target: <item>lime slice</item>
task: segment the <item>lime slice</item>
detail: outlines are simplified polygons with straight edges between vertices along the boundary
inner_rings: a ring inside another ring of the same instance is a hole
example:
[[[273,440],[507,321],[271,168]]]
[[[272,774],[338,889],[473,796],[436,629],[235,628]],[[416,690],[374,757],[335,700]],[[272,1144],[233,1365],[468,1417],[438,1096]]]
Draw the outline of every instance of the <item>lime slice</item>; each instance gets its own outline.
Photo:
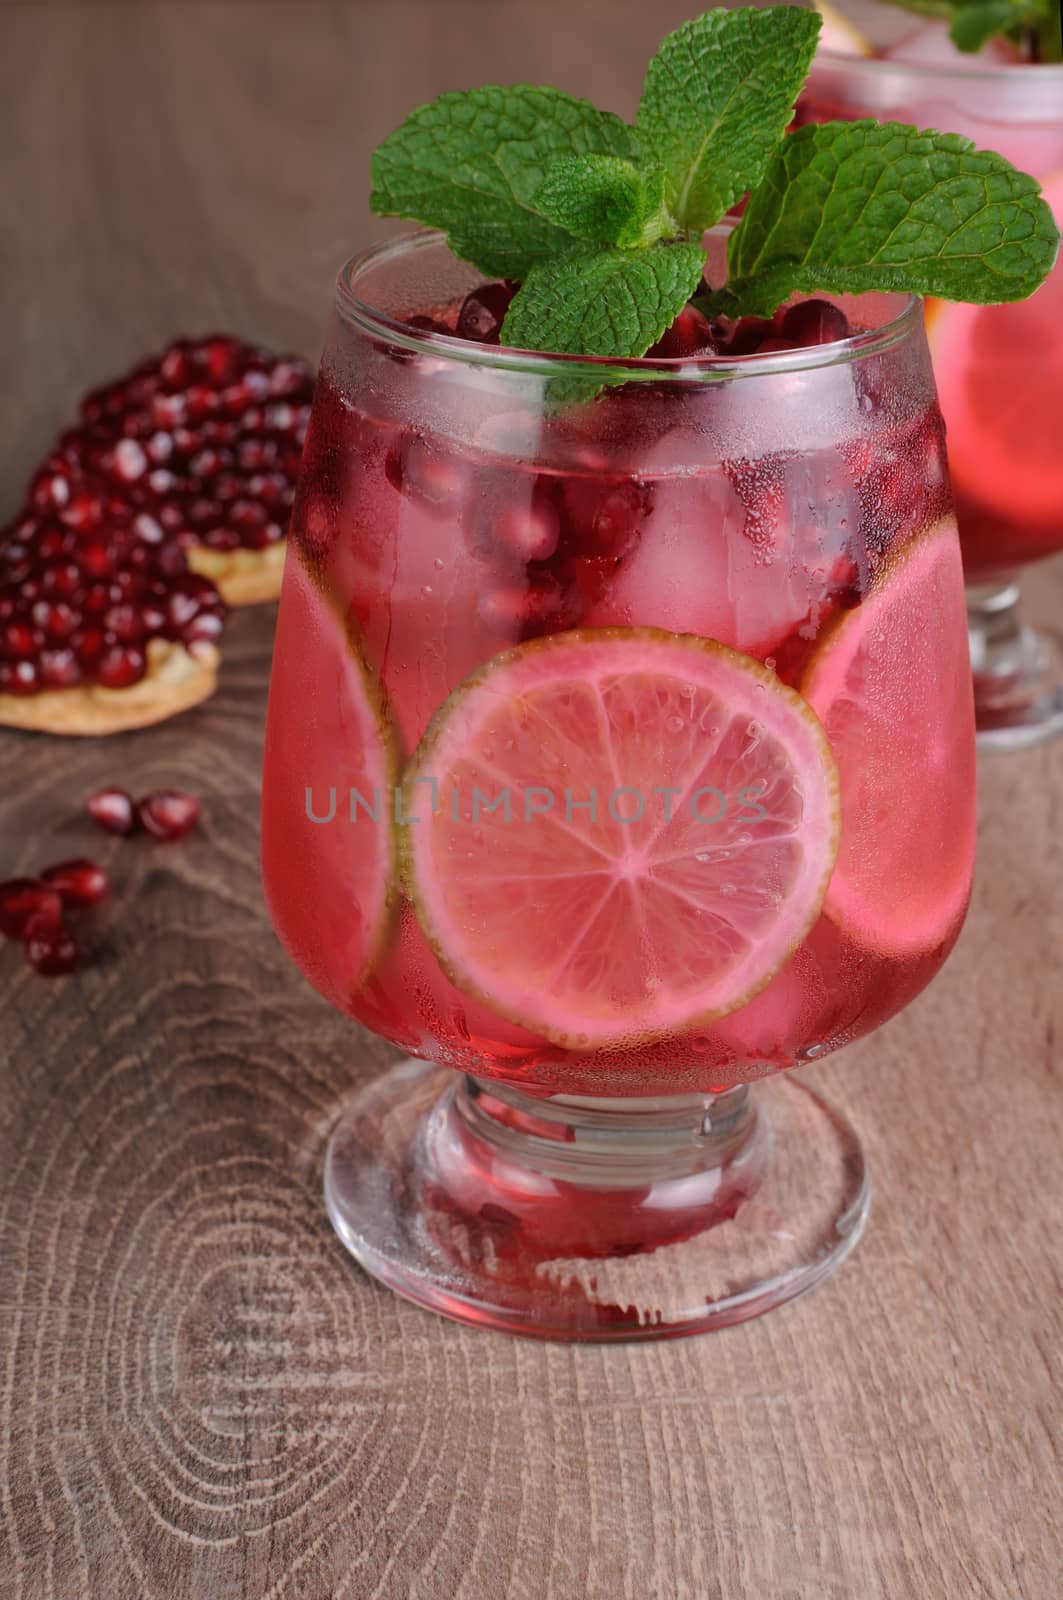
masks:
[[[333,1004],[345,1010],[377,961],[388,931],[395,879],[393,795],[398,769],[381,695],[352,634],[317,590],[294,551],[288,558],[276,632],[267,724],[262,819],[262,851],[266,891],[274,926],[298,967]],[[355,802],[352,818],[352,791],[366,802]]]
[[[827,632],[806,673],[801,689],[823,722],[841,773],[842,841],[824,912],[861,944],[896,958],[926,953],[956,932],[969,898],[975,839],[975,781],[972,692],[961,561],[954,522],[949,518],[909,545],[881,573],[869,595]]]
[[[646,628],[617,628],[557,634],[502,653],[465,681],[437,713],[411,763],[404,787],[406,810],[421,819],[403,828],[402,849],[414,905],[436,957],[455,983],[502,1015],[564,1047],[588,1051],[658,1039],[738,1009],[766,985],[802,941],[819,914],[838,847],[837,773],[822,728],[806,703],[759,663],[713,641]]]
[[[1029,521],[1057,530],[1063,502],[1063,439],[1058,378],[1063,366],[1063,269],[1060,265],[1028,301],[999,307],[933,302],[927,307],[927,327],[940,401],[947,422],[949,464],[957,488],[977,500],[1001,518],[1001,565],[1007,567],[1006,527]],[[1058,172],[1044,184],[1044,197],[1058,219],[1063,219],[1063,172]]]

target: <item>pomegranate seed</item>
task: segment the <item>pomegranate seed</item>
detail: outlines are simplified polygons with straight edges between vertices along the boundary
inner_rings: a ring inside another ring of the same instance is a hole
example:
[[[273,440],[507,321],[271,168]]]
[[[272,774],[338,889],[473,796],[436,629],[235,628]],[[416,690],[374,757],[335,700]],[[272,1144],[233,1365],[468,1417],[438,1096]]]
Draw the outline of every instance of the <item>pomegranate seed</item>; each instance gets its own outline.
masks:
[[[224,468],[232,464],[232,453],[225,449],[212,449],[208,448],[200,451],[191,458],[190,465],[192,472],[201,479],[215,478]]]
[[[133,799],[126,791],[115,788],[95,792],[86,802],[86,809],[94,821],[106,831],[121,835],[129,835],[135,830],[137,820]]]
[[[799,346],[810,346],[833,342],[848,337],[850,330],[848,319],[840,308],[823,299],[811,299],[786,308],[782,316],[781,331],[784,337]]]
[[[39,677],[42,686],[52,688],[75,688],[82,680],[82,672],[77,654],[73,647],[42,649],[38,659]]]
[[[157,430],[150,436],[145,447],[148,458],[156,465],[162,464],[169,460],[174,450],[174,440],[171,434],[163,430]]]
[[[115,636],[116,640],[123,644],[139,644],[144,638],[147,631],[146,623],[141,611],[130,603],[122,603],[109,607],[103,618],[104,628]]]
[[[241,544],[241,539],[239,533],[227,527],[220,526],[208,530],[204,537],[205,542],[210,548],[225,551],[230,551],[239,548]]]
[[[203,420],[217,409],[219,401],[214,391],[204,386],[196,386],[188,389],[185,395],[186,413],[189,420],[194,422]]]
[[[153,421],[162,429],[178,429],[186,419],[186,408],[184,395],[179,394],[161,394],[154,397],[151,408]]]
[[[0,654],[14,660],[31,657],[37,647],[37,638],[32,627],[24,621],[6,623],[0,630]]]
[[[488,526],[489,536],[494,549],[513,557],[522,564],[548,560],[557,549],[561,530],[560,513],[548,494],[536,487],[528,506],[508,506],[489,519]]]
[[[469,293],[462,304],[457,323],[457,336],[478,342],[497,345],[500,341],[500,331],[510,304],[516,292],[515,288],[501,282],[484,284]]]
[[[269,395],[270,385],[268,374],[260,368],[248,368],[243,375],[243,384],[253,401],[262,402]]]
[[[725,347],[726,354],[736,356],[751,354],[758,350],[763,340],[772,336],[774,331],[771,321],[758,317],[741,317],[734,325]]]
[[[70,931],[60,922],[54,924],[35,917],[30,922],[25,931],[25,949],[27,961],[38,975],[51,977],[70,974],[76,970],[80,962],[80,950]]]
[[[675,321],[656,344],[647,352],[647,357],[657,359],[677,359],[699,355],[706,356],[715,353],[716,346],[711,327],[704,315],[693,306],[687,305],[679,314]]]
[[[51,602],[41,599],[33,605],[31,613],[35,626],[51,639],[62,642],[70,637],[76,629],[80,620],[79,615],[64,601]]]
[[[566,554],[601,560],[618,560],[625,556],[639,535],[642,523],[651,508],[651,490],[631,478],[610,483],[601,479],[572,477],[565,483],[563,491],[563,508]]]
[[[92,616],[98,616],[103,614],[111,603],[111,584],[93,583],[86,589],[82,598],[82,609],[83,615]]]
[[[94,537],[81,543],[77,551],[77,559],[83,573],[90,578],[107,577],[113,570],[116,553],[113,546],[104,538]]]
[[[36,916],[57,925],[62,915],[62,901],[58,890],[42,878],[34,877],[14,878],[0,885],[0,933],[14,939],[22,938],[31,919]]]
[[[181,641],[192,649],[193,655],[195,643],[214,643],[219,639],[224,627],[224,621],[217,613],[203,612],[196,617],[181,630],[180,637]]]
[[[202,360],[208,377],[214,386],[220,388],[230,382],[237,374],[239,363],[239,351],[235,341],[223,336],[218,336],[205,342],[202,348]]]
[[[148,458],[140,444],[135,439],[125,438],[115,446],[113,461],[114,470],[125,482],[132,482],[143,475],[148,465]]]
[[[390,451],[385,462],[385,472],[388,480],[396,490],[420,501],[430,509],[445,510],[454,506],[461,498],[466,487],[467,476],[464,467],[454,456],[435,451],[415,435],[406,435],[401,444]]]
[[[69,599],[76,595],[81,585],[81,574],[77,566],[71,562],[60,562],[46,568],[42,575],[41,586],[44,593],[63,599]]]
[[[137,538],[144,544],[155,546],[162,544],[165,539],[165,531],[160,522],[150,515],[142,513],[133,518],[133,530]]]
[[[296,358],[282,358],[277,362],[269,376],[269,394],[280,397],[308,396],[312,386],[305,366]]]
[[[99,905],[110,894],[110,881],[105,871],[90,859],[77,858],[64,861],[46,869],[40,876],[59,893],[65,905],[79,907]]]
[[[47,528],[39,534],[37,541],[37,555],[39,560],[46,563],[58,560],[67,553],[69,547],[67,530]]]
[[[147,667],[146,659],[143,651],[135,645],[121,645],[115,644],[106,649],[96,665],[96,679],[104,688],[121,689],[130,687],[144,677]]]
[[[137,814],[141,823],[152,836],[161,841],[174,842],[184,837],[192,828],[198,819],[200,808],[198,800],[187,794],[177,791],[159,791],[148,795],[137,803]]]
[[[0,693],[7,693],[15,695],[31,695],[37,692],[39,685],[38,669],[32,660],[21,660],[13,662],[0,661]]]
[[[103,630],[96,628],[86,628],[78,631],[71,639],[71,647],[83,672],[93,671],[107,643]]]
[[[80,531],[98,528],[102,515],[102,503],[97,496],[83,492],[74,496],[60,513],[65,524]]]

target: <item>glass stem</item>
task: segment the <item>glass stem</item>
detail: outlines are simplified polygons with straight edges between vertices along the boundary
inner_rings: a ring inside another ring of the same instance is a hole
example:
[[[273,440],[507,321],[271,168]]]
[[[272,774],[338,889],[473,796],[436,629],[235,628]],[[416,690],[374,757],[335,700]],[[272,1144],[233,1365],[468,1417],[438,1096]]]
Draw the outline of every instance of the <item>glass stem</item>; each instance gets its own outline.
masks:
[[[977,702],[989,706],[1011,702],[1039,669],[1042,647],[1036,634],[1023,623],[1020,608],[1020,590],[1017,580],[1009,579],[991,585],[969,586],[967,590],[968,628]]]
[[[747,1085],[719,1095],[692,1095],[663,1099],[585,1100],[573,1097],[538,1098],[506,1085],[465,1076],[448,1093],[430,1121],[419,1157],[431,1209],[460,1223],[464,1239],[476,1236],[476,1250],[504,1256],[506,1242],[519,1237],[522,1252],[590,1257],[649,1250],[686,1238],[732,1216],[760,1185],[771,1157],[772,1133]]]

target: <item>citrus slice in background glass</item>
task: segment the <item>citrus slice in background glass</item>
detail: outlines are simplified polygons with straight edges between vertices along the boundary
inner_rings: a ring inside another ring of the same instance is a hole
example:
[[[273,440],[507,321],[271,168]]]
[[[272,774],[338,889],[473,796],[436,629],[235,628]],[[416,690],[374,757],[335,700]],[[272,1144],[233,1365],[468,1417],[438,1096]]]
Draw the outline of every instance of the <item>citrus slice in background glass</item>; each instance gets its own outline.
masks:
[[[1041,288],[1025,302],[1000,306],[982,306],[936,301],[927,303],[927,329],[941,406],[947,421],[949,464],[957,487],[1000,516],[1004,528],[1017,521],[1057,525],[1063,512],[1063,403],[1059,391],[1059,374],[1063,367],[1063,267],[1058,266]],[[1063,219],[1063,172],[1057,172],[1044,184],[1043,195],[1057,219]]]
[[[858,942],[892,957],[916,956],[932,949],[952,936],[967,906],[976,824],[972,693],[961,563],[954,522],[949,518],[909,544],[883,568],[862,604],[841,616],[821,641],[802,682],[802,691],[824,725],[841,774],[841,846],[823,911]]]
[[[266,740],[267,781],[263,792],[262,847],[272,919],[287,949],[314,985],[338,1008],[348,1010],[352,993],[362,986],[378,958],[389,927],[395,880],[393,794],[397,779],[396,758],[380,691],[359,650],[356,638],[315,587],[297,556],[289,555],[274,649],[286,670],[272,674]],[[294,665],[302,660],[313,664],[310,679]]]
[[[819,914],[838,847],[838,778],[830,749],[810,706],[758,662],[712,641],[645,628],[617,628],[557,634],[502,653],[467,679],[436,714],[404,780],[407,812],[420,817],[401,831],[406,873],[418,916],[438,959],[455,983],[513,1021],[567,1048],[592,1050],[651,1041],[737,1009],[765,986],[801,943]]]

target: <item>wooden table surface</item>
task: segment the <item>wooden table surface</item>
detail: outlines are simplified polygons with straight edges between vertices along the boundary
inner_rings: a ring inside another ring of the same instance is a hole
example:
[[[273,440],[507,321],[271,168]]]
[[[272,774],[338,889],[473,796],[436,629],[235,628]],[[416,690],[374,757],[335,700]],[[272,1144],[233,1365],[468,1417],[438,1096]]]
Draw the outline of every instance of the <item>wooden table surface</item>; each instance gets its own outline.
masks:
[[[119,890],[81,976],[45,984],[0,950],[0,1595],[5,1600],[453,1600],[968,1600],[1052,1600],[1059,1594],[1060,1084],[1063,744],[983,763],[980,873],[970,920],[948,969],[908,1013],[816,1074],[863,1130],[877,1186],[871,1231],[843,1272],[812,1296],[726,1334],[654,1347],[551,1348],[456,1328],[401,1302],[360,1274],[333,1239],[318,1196],[323,1144],[344,1097],[391,1054],[331,1011],[301,980],[270,933],[258,881],[256,795],[273,614],[241,614],[229,632],[221,693],[208,706],[156,731],[95,743],[0,734],[0,876],[90,848],[114,873]],[[645,57],[689,0],[372,0],[148,0],[0,4],[0,201],[3,216],[2,509],[81,392],[176,335],[218,325],[316,356],[336,264],[372,233],[365,208],[368,153],[408,107],[444,89],[492,79],[553,81],[631,114]],[[78,817],[85,794],[111,780],[139,791],[172,782],[202,795],[207,819],[198,835],[171,849],[107,840]],[[1035,612],[1052,621],[1063,607],[1063,564],[1030,583]]]

